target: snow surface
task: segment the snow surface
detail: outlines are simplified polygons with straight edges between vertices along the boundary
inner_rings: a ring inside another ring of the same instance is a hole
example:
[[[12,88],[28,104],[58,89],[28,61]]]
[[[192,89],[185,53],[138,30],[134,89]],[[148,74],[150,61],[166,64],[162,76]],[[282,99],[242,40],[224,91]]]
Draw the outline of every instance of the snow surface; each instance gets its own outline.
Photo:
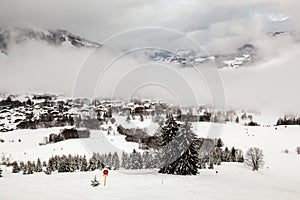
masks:
[[[25,161],[30,160],[34,160],[36,161],[38,157],[42,160],[48,160],[51,156],[56,155],[69,155],[67,154],[75,155],[77,154],[82,155],[91,156],[93,152],[98,152],[104,154],[104,153],[115,152],[121,153],[123,151],[127,152],[131,152],[135,149],[138,149],[138,143],[130,143],[125,141],[125,136],[117,134],[115,135],[107,135],[107,133],[100,130],[92,130],[90,138],[73,139],[67,140],[60,142],[40,146],[39,144],[45,136],[49,137],[48,136],[52,133],[58,134],[62,129],[71,127],[58,127],[60,128],[55,128],[32,130],[17,130],[0,134],[0,139],[4,139],[6,141],[4,143],[0,143],[0,156],[4,155],[11,158],[11,160],[21,160]],[[21,142],[17,141],[21,138]]]
[[[296,147],[300,145],[300,126],[282,126],[276,127],[272,126],[248,127],[233,123],[223,124],[213,124],[205,122],[193,123],[193,129],[199,137],[211,136],[216,138],[221,137],[226,146],[239,148],[245,152],[250,147],[254,146],[263,149],[265,156],[265,165],[263,169],[255,172],[241,163],[224,163],[220,166],[216,166],[214,170],[200,170],[198,176],[179,176],[158,174],[156,170],[126,170],[110,171],[107,186],[103,187],[102,171],[67,173],[54,173],[48,176],[43,173],[39,173],[31,175],[12,174],[10,167],[0,166],[4,171],[4,177],[0,179],[0,199],[8,200],[23,199],[52,199],[105,199],[109,200],[114,199],[204,199],[220,199],[225,200],[229,199],[244,200],[251,199],[272,200],[276,199],[291,200],[300,199],[300,155],[295,154]],[[58,133],[61,128],[52,128],[50,129],[28,130],[18,130],[0,134],[0,138],[5,139],[5,143],[0,143],[0,152],[18,160],[42,158],[42,160],[54,154],[86,154],[88,157],[93,150],[104,153],[110,151],[130,151],[134,148],[138,148],[138,144],[126,142],[125,137],[116,133],[109,135],[104,131],[91,131],[91,138],[85,139],[74,139],[43,146],[38,145],[44,136],[54,133]],[[89,185],[95,174],[101,182],[100,187],[93,188]],[[283,153],[286,148],[290,153]],[[221,132],[214,131],[220,128]],[[16,141],[21,138],[21,142]]]
[[[300,182],[297,178],[290,179],[282,176],[277,177],[275,171],[271,169],[254,172],[243,166],[243,164],[231,163],[225,163],[213,170],[200,170],[200,174],[196,176],[180,176],[159,174],[154,170],[128,170],[110,171],[107,180],[107,186],[103,187],[102,171],[52,174],[48,176],[42,173],[32,175],[12,174],[4,174],[4,178],[0,179],[0,199],[11,200],[21,199],[24,200],[41,199],[45,200],[62,199],[66,200],[99,199],[113,200],[154,199],[178,199],[233,200],[272,200],[276,199],[291,200],[295,200],[300,198],[299,186]],[[90,182],[96,174],[101,186],[94,188],[90,186]],[[287,171],[290,169],[296,170],[299,166],[299,162],[297,166],[292,165],[284,171],[292,176],[293,172]]]

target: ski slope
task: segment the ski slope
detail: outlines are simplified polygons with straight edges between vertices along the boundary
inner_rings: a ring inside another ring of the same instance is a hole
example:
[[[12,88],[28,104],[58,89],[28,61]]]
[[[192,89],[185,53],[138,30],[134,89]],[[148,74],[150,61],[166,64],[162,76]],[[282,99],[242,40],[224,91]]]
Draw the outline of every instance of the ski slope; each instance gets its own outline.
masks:
[[[291,200],[300,199],[300,155],[296,154],[296,147],[300,145],[300,126],[281,126],[277,127],[271,126],[248,127],[233,123],[223,124],[213,124],[205,122],[193,123],[193,130],[200,137],[221,137],[225,146],[239,148],[245,152],[249,147],[258,147],[262,149],[265,155],[265,164],[264,168],[256,172],[240,163],[223,163],[212,170],[199,170],[198,176],[178,176],[158,174],[156,170],[126,170],[110,171],[108,178],[108,185],[104,189],[101,171],[68,173],[54,173],[50,176],[40,173],[31,175],[11,174],[11,168],[3,166],[4,177],[0,179],[0,200],[29,199],[89,199],[104,199],[108,200],[121,199],[194,199],[251,200],[255,199],[262,200],[272,200],[276,199]],[[48,129],[28,130],[18,130],[0,134],[0,138],[5,139],[5,143],[0,143],[0,154],[10,155],[13,160],[34,160],[38,157],[44,160],[53,155],[72,154],[77,154],[90,156],[92,152],[106,153],[111,152],[131,151],[138,148],[138,144],[126,142],[125,137],[116,133],[108,135],[106,131],[91,131],[91,138],[83,139],[73,139],[42,146],[37,145],[43,138],[51,133],[57,133],[63,128],[52,128]],[[100,187],[92,188],[89,181],[95,176],[102,181]],[[283,153],[286,149],[289,153]]]
[[[16,160],[23,161],[34,160],[36,161],[38,157],[42,160],[48,160],[51,156],[58,155],[67,155],[69,154],[74,155],[78,154],[81,155],[85,155],[89,158],[94,152],[104,154],[104,153],[115,152],[121,153],[122,151],[131,152],[135,149],[138,149],[138,143],[130,143],[125,141],[125,136],[117,134],[115,135],[112,134],[110,135],[100,130],[91,130],[91,138],[77,139],[72,139],[50,144],[40,146],[39,144],[43,139],[43,138],[50,135],[52,133],[58,134],[60,130],[66,128],[71,128],[69,127],[60,127],[58,128],[41,129],[33,130],[17,130],[9,132],[1,133],[0,138],[5,140],[5,142],[0,144],[0,156],[6,155],[5,156],[10,158],[11,161]],[[21,142],[17,141],[21,138]]]
[[[243,166],[243,164],[231,163],[224,163],[213,170],[201,170],[197,176],[179,176],[158,174],[157,171],[147,170],[128,170],[110,171],[107,180],[107,185],[103,188],[103,179],[101,171],[87,172],[53,174],[49,176],[42,173],[38,174],[24,176],[21,174],[5,174],[5,178],[0,179],[0,199],[10,200],[14,200],[18,199],[23,200],[41,199],[48,200],[58,199],[71,200],[80,200],[84,199],[95,200],[103,199],[108,200],[116,200],[151,199],[164,200],[183,199],[196,200],[200,199],[211,200],[272,200],[276,199],[291,200],[297,200],[300,196],[299,186],[300,182],[297,178],[291,180],[279,178],[273,175],[272,169],[254,172]],[[100,186],[94,188],[89,185],[95,174],[100,182]],[[294,166],[295,169],[300,166]],[[215,173],[218,169],[218,174]]]

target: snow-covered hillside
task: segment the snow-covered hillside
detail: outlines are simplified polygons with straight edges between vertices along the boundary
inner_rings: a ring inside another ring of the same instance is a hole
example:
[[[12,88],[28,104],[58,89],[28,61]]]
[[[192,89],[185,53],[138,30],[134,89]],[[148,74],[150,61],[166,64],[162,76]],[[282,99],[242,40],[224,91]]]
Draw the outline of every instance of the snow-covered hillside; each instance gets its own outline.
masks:
[[[32,28],[24,27],[20,28],[19,27],[15,28],[10,28],[0,29],[0,54],[10,54],[9,50],[11,45],[16,44],[21,44],[27,41],[31,40],[45,42],[50,45],[58,46],[62,45],[72,47],[96,48],[101,46],[99,43],[90,41],[84,38],[69,32],[65,30],[57,29],[59,30],[40,30]]]
[[[129,170],[110,171],[107,180],[107,184],[104,188],[102,171],[70,173],[53,174],[49,177],[43,173],[25,176],[21,174],[9,174],[5,172],[5,178],[0,179],[0,199],[11,200],[20,199],[24,200],[39,199],[41,198],[46,200],[59,199],[69,200],[90,199],[97,199],[116,200],[120,198],[124,200],[141,199],[187,199],[194,200],[198,199],[215,200],[272,200],[276,199],[295,200],[299,199],[300,195],[299,188],[299,170],[300,165],[298,159],[298,162],[289,163],[278,170],[273,168],[266,169],[258,172],[253,172],[241,164],[223,164],[217,167],[213,170],[204,169],[196,176],[190,177],[158,174],[155,170]],[[100,186],[94,188],[89,185],[95,174],[100,182]],[[286,162],[295,158],[291,155],[286,155],[281,162]]]

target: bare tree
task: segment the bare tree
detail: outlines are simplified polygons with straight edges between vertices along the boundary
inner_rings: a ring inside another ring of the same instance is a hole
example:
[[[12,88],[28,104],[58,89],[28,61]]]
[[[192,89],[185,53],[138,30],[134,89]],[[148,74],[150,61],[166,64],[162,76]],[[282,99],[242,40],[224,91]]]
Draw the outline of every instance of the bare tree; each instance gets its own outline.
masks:
[[[264,160],[264,156],[263,151],[256,147],[251,147],[253,148],[249,148],[246,153],[245,164],[248,166],[252,167],[253,172],[254,171],[257,170],[262,167],[263,167],[264,163],[263,158]]]

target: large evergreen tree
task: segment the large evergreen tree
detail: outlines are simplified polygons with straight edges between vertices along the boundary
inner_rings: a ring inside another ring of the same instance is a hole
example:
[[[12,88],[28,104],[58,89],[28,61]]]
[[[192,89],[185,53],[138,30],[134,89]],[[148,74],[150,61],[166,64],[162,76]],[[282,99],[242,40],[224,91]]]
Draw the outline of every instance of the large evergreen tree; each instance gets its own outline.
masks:
[[[161,143],[162,147],[161,151],[162,157],[162,167],[160,168],[159,173],[161,173],[174,174],[176,168],[175,163],[177,159],[180,155],[178,155],[178,146],[179,146],[178,142],[175,138],[178,133],[179,129],[179,125],[174,119],[172,115],[168,115],[165,124],[161,129]]]
[[[176,167],[175,174],[184,175],[196,175],[197,173],[198,153],[196,146],[195,140],[197,139],[196,135],[192,132],[190,122],[186,121],[180,128],[179,134],[177,138],[179,145],[180,156],[178,160],[176,162]]]

